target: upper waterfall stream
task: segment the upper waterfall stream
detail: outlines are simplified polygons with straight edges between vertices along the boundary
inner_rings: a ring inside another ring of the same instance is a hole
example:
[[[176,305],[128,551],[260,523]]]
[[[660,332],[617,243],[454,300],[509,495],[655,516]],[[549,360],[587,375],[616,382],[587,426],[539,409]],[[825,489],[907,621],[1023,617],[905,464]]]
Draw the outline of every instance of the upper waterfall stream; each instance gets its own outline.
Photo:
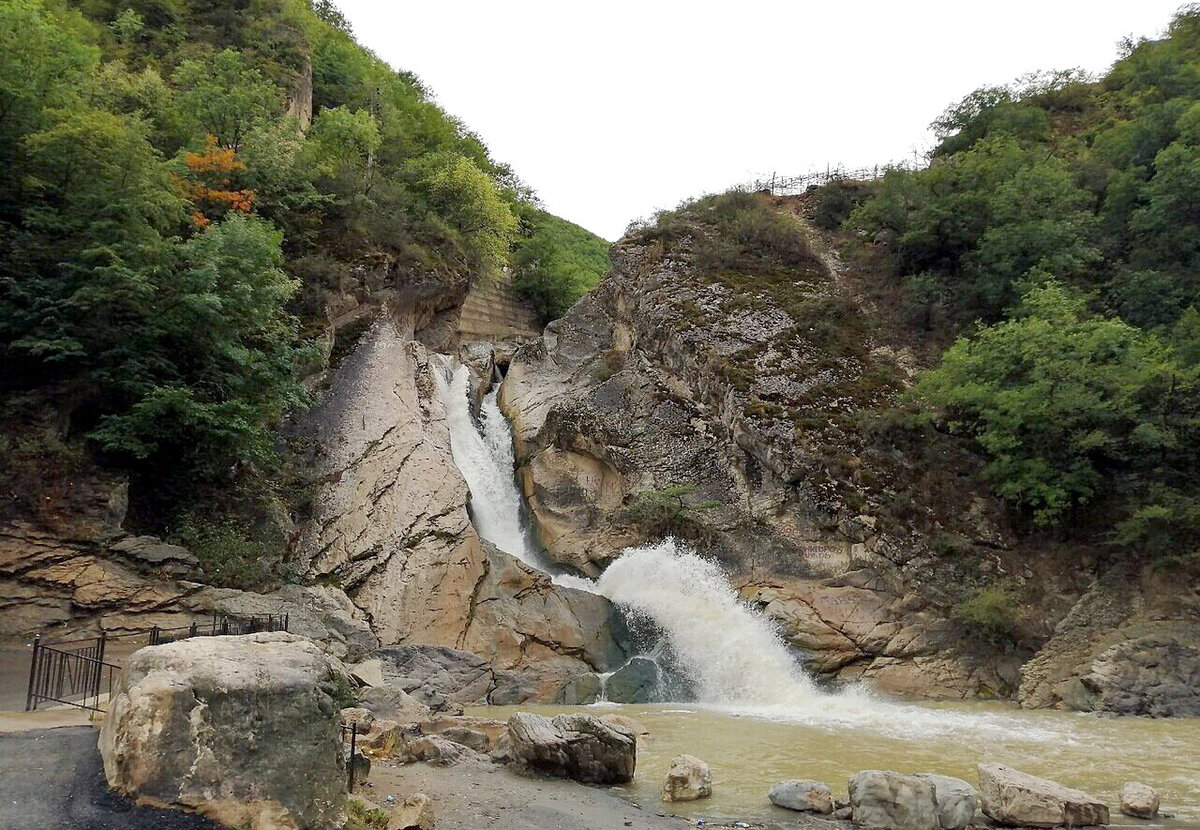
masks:
[[[496,387],[486,394],[481,406],[480,421],[477,425],[470,408],[470,369],[463,364],[450,369],[448,378],[439,375],[438,380],[447,415],[454,461],[467,482],[471,495],[470,509],[473,521],[480,536],[530,566],[541,569],[543,564],[524,527],[522,520],[522,497],[515,482],[513,440],[510,424],[498,407]]]

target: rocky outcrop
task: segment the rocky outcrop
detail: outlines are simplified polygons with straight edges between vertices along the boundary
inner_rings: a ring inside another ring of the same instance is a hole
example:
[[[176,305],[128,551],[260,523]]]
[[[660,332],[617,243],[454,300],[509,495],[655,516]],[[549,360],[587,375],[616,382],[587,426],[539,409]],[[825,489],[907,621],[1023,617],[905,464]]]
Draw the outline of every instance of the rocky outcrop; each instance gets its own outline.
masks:
[[[809,780],[793,780],[780,781],[768,791],[768,799],[777,806],[794,811],[832,814],[834,809],[832,795],[828,786],[820,782]]]
[[[1020,701],[1025,707],[1056,707],[1076,710],[1156,716],[1200,716],[1200,592],[1186,590],[1187,576],[1150,566],[1123,565],[1111,568],[1094,581],[1057,626],[1051,639],[1021,671]]]
[[[1010,696],[1016,691],[1021,654],[984,654],[947,612],[980,575],[948,575],[961,564],[941,559],[911,526],[887,518],[890,495],[865,484],[897,477],[849,435],[836,438],[819,425],[883,401],[865,388],[872,373],[904,375],[894,351],[872,349],[869,337],[854,358],[831,356],[799,326],[810,304],[854,305],[842,295],[837,272],[822,265],[785,286],[793,300],[797,285],[805,298],[789,306],[761,288],[741,290],[697,274],[682,257],[662,255],[631,236],[612,249],[613,270],[596,290],[514,355],[500,391],[500,404],[514,425],[522,485],[548,556],[592,576],[625,547],[669,534],[684,537],[723,561],[745,598],[774,619],[814,672],[850,681],[869,680],[892,692],[947,698]],[[941,517],[967,545],[1003,546],[1006,537],[986,500],[959,487],[955,506],[970,505]],[[834,450],[862,455],[835,461],[862,483],[849,488],[832,475]],[[804,430],[796,424],[816,418],[819,426]]]
[[[979,769],[981,803],[984,813],[999,824],[1023,827],[1081,827],[1107,825],[1109,821],[1109,808],[1103,803],[1086,793],[1000,765],[980,764]]]
[[[309,641],[287,633],[263,633],[237,637],[205,637],[141,649],[131,656],[110,702],[100,735],[100,749],[108,783],[120,792],[143,801],[188,807],[232,826],[292,827],[319,830],[342,827],[345,781],[335,698],[345,679],[344,669]]]
[[[526,712],[517,712],[508,721],[509,739],[514,759],[527,770],[540,774],[573,779],[584,783],[601,784],[627,783],[633,779],[636,763],[636,736],[617,725],[604,722],[590,715],[560,715],[552,719]]]
[[[897,336],[870,300],[869,278],[842,265],[809,228],[813,262],[767,274],[714,273],[698,264],[712,229],[697,219],[687,231],[634,230],[610,251],[613,268],[596,289],[514,355],[500,391],[500,405],[513,423],[523,489],[548,556],[582,573],[594,576],[625,548],[674,534],[721,561],[745,600],[770,616],[813,674],[842,682],[866,681],[893,694],[940,698],[1014,698],[1032,706],[1063,706],[1100,711],[1187,714],[1200,698],[1184,689],[1194,672],[1199,612],[1195,576],[1154,581],[1145,569],[1129,583],[1126,598],[1109,604],[1116,614],[1086,612],[1088,587],[1102,563],[1095,549],[1011,533],[1001,504],[989,496],[971,447],[935,432],[897,444],[877,437],[889,431],[876,415],[910,383],[920,365],[910,338]],[[996,584],[1012,587],[1008,637],[965,624],[956,609]],[[1022,674],[1020,668],[1047,639],[1046,653]],[[1056,634],[1054,629],[1077,601],[1082,605]],[[796,211],[794,202],[776,200],[779,211]],[[1130,615],[1135,594],[1146,610]]]
[[[695,756],[683,754],[673,757],[662,791],[661,800],[666,802],[692,801],[707,798],[712,795],[712,774],[708,764]]]
[[[848,786],[850,802],[855,824],[867,827],[886,828],[890,830],[939,830],[940,826],[934,783],[924,778],[887,771],[867,770],[858,773],[850,779]]]
[[[314,437],[318,488],[311,520],[303,527],[297,555],[309,576],[337,578],[383,643],[440,646],[448,650],[428,654],[470,653],[470,659],[455,657],[457,674],[472,674],[446,695],[457,702],[555,701],[561,688],[576,676],[621,665],[625,658],[617,616],[606,599],[554,585],[549,578],[481,540],[470,522],[467,485],[453,462],[445,410],[434,374],[444,369],[437,357],[405,335],[390,319],[380,319],[341,366],[324,400],[300,429]],[[410,652],[389,655],[390,666],[406,665]]]

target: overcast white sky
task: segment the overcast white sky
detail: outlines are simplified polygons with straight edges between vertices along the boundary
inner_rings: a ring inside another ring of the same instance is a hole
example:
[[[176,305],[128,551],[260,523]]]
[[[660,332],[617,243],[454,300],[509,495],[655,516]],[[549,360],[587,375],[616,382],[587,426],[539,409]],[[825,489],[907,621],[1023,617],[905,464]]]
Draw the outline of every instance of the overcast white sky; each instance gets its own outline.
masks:
[[[564,0],[424,0],[338,0],[359,39],[388,62],[421,75],[442,104],[481,136],[498,160],[507,162],[537,191],[549,209],[611,240],[632,220],[695,195],[716,190],[774,171],[786,176],[841,162],[851,168],[898,160],[930,147],[927,125],[950,104],[981,85],[1003,83],[1032,70],[1077,67],[1101,72],[1112,63],[1120,37],[1161,34],[1180,0],[842,1],[813,2],[626,0],[587,3]]]

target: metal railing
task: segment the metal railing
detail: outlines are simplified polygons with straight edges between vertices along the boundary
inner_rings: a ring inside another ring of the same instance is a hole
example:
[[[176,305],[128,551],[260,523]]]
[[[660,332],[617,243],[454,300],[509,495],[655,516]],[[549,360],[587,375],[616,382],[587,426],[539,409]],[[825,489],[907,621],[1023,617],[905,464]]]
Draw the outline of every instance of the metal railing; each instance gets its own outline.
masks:
[[[30,675],[27,697],[26,710],[35,710],[39,702],[55,702],[94,711],[103,711],[101,704],[102,688],[111,693],[119,666],[103,661],[107,637],[103,634],[87,646],[71,649],[62,648],[66,643],[50,644],[42,643],[40,636],[35,638],[32,648]]]
[[[108,642],[146,636],[148,645],[159,645],[193,637],[248,634],[263,631],[287,631],[290,621],[289,613],[242,616],[214,615],[211,621],[169,628],[153,627],[147,630],[112,636],[104,631],[96,638],[43,642],[41,635],[35,637],[32,647],[26,711],[35,710],[40,702],[54,702],[102,712],[102,697],[104,688],[110,695],[117,673],[122,667],[104,660]]]
[[[760,178],[743,184],[741,188],[751,191],[767,191],[775,195],[793,195],[802,193],[810,187],[824,185],[834,181],[872,181],[881,177],[890,169],[916,170],[920,168],[919,162],[915,160],[897,162],[854,169],[849,169],[841,165],[827,167],[823,170],[814,170],[797,176],[780,176],[773,174],[769,177]]]
[[[225,615],[214,615],[211,622],[200,623],[194,622],[189,625],[169,628],[154,627],[147,632],[150,646],[201,636],[243,635],[263,631],[287,631],[289,624],[289,613],[252,615],[248,617],[236,617]]]

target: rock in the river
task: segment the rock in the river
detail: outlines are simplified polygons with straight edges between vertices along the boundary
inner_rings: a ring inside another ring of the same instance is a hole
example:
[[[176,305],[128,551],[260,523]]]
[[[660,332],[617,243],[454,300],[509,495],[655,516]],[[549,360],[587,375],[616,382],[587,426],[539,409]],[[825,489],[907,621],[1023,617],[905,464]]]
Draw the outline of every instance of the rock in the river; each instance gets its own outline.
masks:
[[[981,800],[984,813],[998,823],[1027,827],[1054,827],[1065,824],[1074,827],[1081,827],[1107,824],[1109,820],[1109,808],[1093,796],[1046,779],[1036,777],[1001,765],[980,763],[979,770]]]
[[[712,775],[708,764],[694,756],[683,754],[673,758],[662,792],[661,799],[665,802],[692,801],[710,797],[712,793]]]
[[[432,800],[424,794],[419,793],[409,797],[392,812],[387,825],[387,830],[434,830],[435,824],[435,816]]]
[[[647,703],[656,699],[659,691],[659,673],[657,664],[651,659],[639,656],[632,659],[609,677],[605,685],[605,696],[608,701],[619,703]]]
[[[601,689],[601,679],[595,672],[588,672],[572,678],[560,689],[556,703],[567,705],[584,705],[592,703],[598,699]]]
[[[834,809],[832,795],[828,786],[823,783],[811,780],[793,780],[782,781],[773,786],[768,793],[769,800],[777,806],[790,810],[828,814],[832,813]]]
[[[1128,782],[1122,785],[1119,794],[1121,813],[1128,816],[1145,819],[1152,819],[1158,814],[1160,799],[1158,793],[1152,788],[1147,785],[1135,782]]]
[[[109,705],[98,743],[110,786],[131,797],[189,807],[230,825],[287,826],[329,830],[342,825],[346,783],[338,727],[338,706],[333,696],[345,680],[343,668],[308,640],[287,633],[276,632],[247,635],[197,638],[141,649],[129,658]]]
[[[508,726],[512,752],[515,758],[531,771],[596,784],[625,783],[632,780],[636,764],[636,737],[621,727],[603,722],[593,716],[580,714],[560,715],[552,719],[526,712],[518,712],[509,719]]]
[[[905,775],[889,771],[867,770],[856,774],[848,783],[849,795],[855,823],[867,827],[888,828],[892,830],[939,830],[940,826],[934,783],[928,780],[914,775]]]
[[[977,790],[967,782],[961,779],[932,773],[921,773],[916,776],[931,781],[935,787],[935,798],[942,830],[965,830],[970,824],[979,805],[979,795]]]

